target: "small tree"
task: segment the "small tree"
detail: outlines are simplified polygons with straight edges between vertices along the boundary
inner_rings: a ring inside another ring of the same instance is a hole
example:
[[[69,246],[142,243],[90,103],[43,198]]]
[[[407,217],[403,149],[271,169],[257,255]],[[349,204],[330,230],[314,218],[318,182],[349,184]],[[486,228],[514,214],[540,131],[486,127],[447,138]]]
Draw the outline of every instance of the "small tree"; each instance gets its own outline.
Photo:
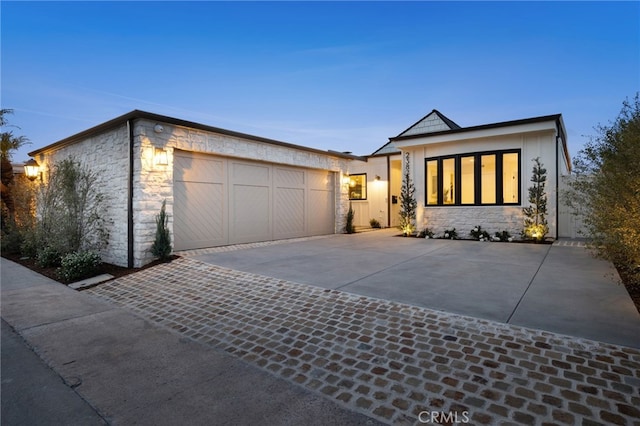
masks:
[[[109,236],[107,221],[104,216],[107,200],[105,196],[99,189],[98,176],[85,166],[70,157],[55,164],[50,172],[47,184],[41,186],[37,199],[37,217],[36,230],[37,246],[44,250],[55,252],[60,256],[79,251],[100,251],[107,245]]]
[[[349,234],[355,233],[355,227],[353,222],[354,222],[355,213],[353,209],[352,208],[352,204],[350,203],[346,218],[345,231],[348,235]]]
[[[415,229],[416,212],[417,208],[417,202],[414,195],[415,193],[415,188],[411,178],[410,169],[410,157],[408,151],[405,155],[405,170],[402,183],[400,197],[401,210],[400,211],[400,224],[399,226],[405,236],[411,235]]]
[[[151,251],[153,255],[164,261],[169,260],[172,249],[170,233],[168,227],[168,216],[166,213],[166,201],[164,199],[160,212],[156,217],[156,233],[155,240],[151,248]]]
[[[530,206],[523,208],[524,220],[524,227],[523,234],[525,238],[532,239],[537,242],[542,241],[547,234],[549,230],[546,218],[547,212],[547,196],[545,191],[546,177],[546,170],[543,166],[538,157],[532,160],[534,163],[531,180],[533,184],[528,190],[529,194],[529,200]]]

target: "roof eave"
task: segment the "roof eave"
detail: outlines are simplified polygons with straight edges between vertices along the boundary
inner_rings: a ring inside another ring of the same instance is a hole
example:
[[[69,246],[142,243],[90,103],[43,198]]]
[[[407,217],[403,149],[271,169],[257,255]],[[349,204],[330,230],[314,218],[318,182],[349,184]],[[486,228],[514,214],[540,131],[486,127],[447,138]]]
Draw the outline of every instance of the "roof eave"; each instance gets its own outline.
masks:
[[[320,154],[352,160],[361,160],[365,157],[329,150],[325,151],[317,149],[252,135],[220,128],[190,121],[139,110],[135,110],[68,137],[41,148],[28,153],[31,158],[42,153],[66,146],[124,124],[129,120],[142,119],[161,122],[178,126],[196,129],[254,141]]]

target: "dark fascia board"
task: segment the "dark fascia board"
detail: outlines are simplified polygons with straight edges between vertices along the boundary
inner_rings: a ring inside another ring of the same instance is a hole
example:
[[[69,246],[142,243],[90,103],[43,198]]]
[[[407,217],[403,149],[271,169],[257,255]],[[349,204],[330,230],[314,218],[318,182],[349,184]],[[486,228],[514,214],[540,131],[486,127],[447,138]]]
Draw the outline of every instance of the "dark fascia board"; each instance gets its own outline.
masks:
[[[221,134],[229,136],[264,143],[315,153],[353,160],[367,160],[363,157],[331,150],[325,151],[317,149],[261,137],[228,130],[185,120],[139,110],[134,110],[130,112],[78,133],[61,140],[54,143],[28,153],[29,156],[33,157],[41,153],[62,147],[101,133],[124,124],[129,120],[144,119],[190,128]]]
[[[561,114],[555,114],[553,115],[543,116],[509,121],[461,128],[454,129],[429,133],[394,137],[388,139],[391,141],[399,141],[422,138],[426,138],[439,135],[453,134],[481,130],[505,127],[549,121],[554,121],[558,122],[561,118]],[[564,129],[561,130],[564,134]]]

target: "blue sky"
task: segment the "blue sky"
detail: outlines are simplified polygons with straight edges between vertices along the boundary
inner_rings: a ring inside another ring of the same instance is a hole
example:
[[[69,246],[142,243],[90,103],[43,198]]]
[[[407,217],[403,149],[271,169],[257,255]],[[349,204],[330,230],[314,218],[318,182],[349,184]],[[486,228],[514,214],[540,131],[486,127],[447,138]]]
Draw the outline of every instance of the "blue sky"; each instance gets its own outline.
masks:
[[[605,124],[616,117],[625,99],[640,90],[640,2],[632,2],[264,2],[1,2],[1,107],[15,109],[9,123],[21,127],[13,132],[27,136],[33,143],[13,156],[16,162],[28,159],[26,153],[135,109],[143,110],[310,147],[369,154],[435,108],[463,127],[558,113],[563,114],[573,157],[599,122]]]

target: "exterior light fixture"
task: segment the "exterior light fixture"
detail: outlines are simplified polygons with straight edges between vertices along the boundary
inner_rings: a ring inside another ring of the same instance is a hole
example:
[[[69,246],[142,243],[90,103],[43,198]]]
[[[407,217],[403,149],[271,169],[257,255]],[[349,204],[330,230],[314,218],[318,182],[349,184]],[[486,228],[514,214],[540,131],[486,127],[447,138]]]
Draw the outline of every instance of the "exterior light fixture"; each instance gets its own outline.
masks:
[[[345,174],[342,179],[343,186],[344,185],[349,185],[350,183],[350,179],[349,175]]]
[[[168,165],[168,154],[166,150],[161,148],[155,148],[154,151],[154,164],[164,166]]]
[[[39,175],[42,181],[42,176],[40,172],[39,164],[33,159],[29,159],[24,165],[24,171],[26,176],[29,180],[34,181]]]
[[[381,179],[379,175],[376,175],[374,180],[376,181],[380,181],[380,179]]]

